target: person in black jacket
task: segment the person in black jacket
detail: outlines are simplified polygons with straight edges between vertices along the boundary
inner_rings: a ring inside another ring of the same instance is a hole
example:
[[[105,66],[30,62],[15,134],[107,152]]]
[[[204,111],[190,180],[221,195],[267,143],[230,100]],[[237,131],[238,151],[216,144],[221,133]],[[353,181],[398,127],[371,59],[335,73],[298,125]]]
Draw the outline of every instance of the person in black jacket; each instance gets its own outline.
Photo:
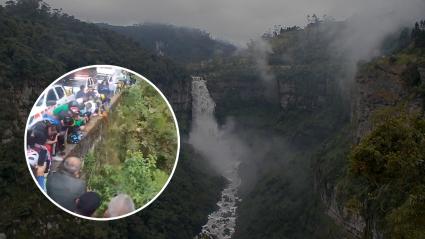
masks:
[[[99,194],[95,192],[91,191],[85,193],[78,198],[76,200],[76,210],[75,212],[79,214],[84,216],[91,217],[101,204],[101,198]]]

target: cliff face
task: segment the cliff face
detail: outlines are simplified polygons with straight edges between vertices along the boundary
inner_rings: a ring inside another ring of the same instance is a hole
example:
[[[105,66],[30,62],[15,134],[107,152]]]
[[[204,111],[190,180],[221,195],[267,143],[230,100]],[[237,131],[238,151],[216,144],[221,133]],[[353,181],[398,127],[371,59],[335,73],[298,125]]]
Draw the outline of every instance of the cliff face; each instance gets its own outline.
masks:
[[[425,67],[415,64],[410,65],[404,64],[399,64],[396,62],[392,62],[387,58],[381,58],[381,59],[362,66],[358,72],[353,89],[352,100],[352,115],[351,120],[355,127],[354,137],[356,142],[359,140],[371,130],[371,116],[378,110],[388,106],[393,106],[400,103],[405,103],[411,111],[419,111],[423,108],[423,103],[420,97],[418,97],[412,89],[413,85],[419,85],[425,82]]]
[[[323,192],[321,194],[321,199],[328,207],[325,213],[331,217],[336,223],[340,225],[351,235],[355,238],[362,238],[363,233],[366,227],[366,223],[363,217],[359,213],[351,211],[346,207],[340,205],[336,198],[334,192],[329,195]],[[332,191],[336,191],[335,187]]]
[[[276,71],[278,85],[279,101],[282,110],[287,111],[295,109],[300,110],[305,110],[314,111],[325,107],[331,103],[332,99],[337,92],[335,75],[337,75],[333,68],[323,67],[319,68],[317,65],[311,64],[313,65],[297,65],[281,66],[275,67],[274,73]]]
[[[222,120],[228,116],[236,114],[241,111],[254,110],[261,108],[265,108],[277,106],[278,105],[278,101],[269,97],[265,82],[261,78],[259,71],[255,68],[255,64],[251,60],[246,58],[243,56],[239,56],[234,59],[228,59],[222,62],[210,64],[210,69],[196,70],[197,72],[201,71],[200,75],[207,81],[207,86],[211,96],[216,104],[215,113],[219,121]]]
[[[346,133],[345,140],[346,150],[335,155],[333,161],[319,160],[316,164],[316,183],[321,185],[315,187],[321,195],[322,201],[328,206],[327,214],[356,238],[368,238],[379,239],[384,238],[387,228],[383,227],[382,222],[367,205],[366,201],[354,203],[350,199],[353,195],[352,189],[359,186],[346,174],[347,156],[350,151],[349,146],[357,143],[372,131],[375,115],[388,107],[403,105],[411,113],[423,113],[424,103],[422,90],[425,83],[425,69],[420,55],[407,55],[399,54],[389,57],[382,57],[360,66],[354,80],[351,97],[351,131]],[[342,145],[335,144],[324,150],[328,152],[324,158],[332,156],[332,151],[338,148],[342,148]],[[338,162],[342,165],[332,167],[334,172],[338,172],[339,176],[333,177],[325,169]],[[353,135],[352,139],[347,135]]]
[[[190,77],[186,76],[185,78],[172,80],[166,83],[159,82],[155,79],[152,80],[154,84],[157,84],[158,88],[163,92],[165,96],[169,101],[173,109],[179,124],[180,131],[183,133],[188,133],[188,130],[190,130],[191,114],[192,110],[191,81]]]

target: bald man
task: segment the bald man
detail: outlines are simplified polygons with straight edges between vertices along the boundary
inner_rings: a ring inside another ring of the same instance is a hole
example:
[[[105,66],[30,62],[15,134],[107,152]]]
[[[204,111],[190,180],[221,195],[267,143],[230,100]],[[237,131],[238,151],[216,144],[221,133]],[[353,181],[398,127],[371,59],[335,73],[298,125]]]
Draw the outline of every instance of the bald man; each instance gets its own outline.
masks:
[[[104,217],[116,217],[124,215],[129,213],[135,210],[135,208],[133,200],[128,195],[124,194],[118,194],[118,195],[111,199],[110,203],[108,205],[108,209],[104,212]]]
[[[48,196],[56,202],[65,208],[71,211],[75,211],[76,207],[75,203],[77,198],[86,192],[86,182],[79,178],[81,166],[81,160],[77,157],[67,157],[62,163],[57,172],[50,172],[47,177],[46,187]]]

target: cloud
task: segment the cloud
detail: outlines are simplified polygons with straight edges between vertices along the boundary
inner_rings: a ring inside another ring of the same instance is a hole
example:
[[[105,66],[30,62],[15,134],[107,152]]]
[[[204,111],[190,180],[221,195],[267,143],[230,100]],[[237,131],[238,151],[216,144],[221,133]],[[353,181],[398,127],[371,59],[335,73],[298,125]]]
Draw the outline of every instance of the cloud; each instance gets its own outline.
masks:
[[[299,25],[303,26],[306,22],[306,15],[314,13],[320,16],[326,14],[333,16],[338,19],[342,19],[365,12],[377,13],[382,12],[399,13],[412,16],[417,16],[423,13],[425,9],[425,2],[420,0],[360,0],[356,1],[348,0],[283,0],[279,1],[267,0],[262,1],[254,0],[161,0],[154,1],[142,0],[122,0],[118,1],[112,0],[75,0],[71,1],[65,0],[45,0],[54,8],[62,8],[65,12],[75,16],[79,19],[92,22],[105,22],[120,25],[129,25],[137,23],[150,22],[170,23],[176,25],[200,28],[209,31],[213,36],[244,45],[249,39],[257,37],[275,24],[292,25]]]

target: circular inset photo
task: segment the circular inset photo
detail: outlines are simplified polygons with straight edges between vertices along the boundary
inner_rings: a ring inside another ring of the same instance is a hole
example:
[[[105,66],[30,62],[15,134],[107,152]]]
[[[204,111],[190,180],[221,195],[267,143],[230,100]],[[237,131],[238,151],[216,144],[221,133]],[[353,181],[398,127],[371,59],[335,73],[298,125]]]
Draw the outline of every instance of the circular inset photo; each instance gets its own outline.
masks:
[[[144,208],[154,201],[165,188],[171,179],[177,164],[180,145],[180,139],[177,121],[171,106],[160,90],[142,75],[122,67],[107,65],[95,65],[77,69],[66,74],[54,81],[39,97],[32,109],[27,121],[25,143],[26,158],[29,170],[38,187],[50,201],[65,211],[79,217],[96,220],[109,220],[121,218],[132,214]]]

